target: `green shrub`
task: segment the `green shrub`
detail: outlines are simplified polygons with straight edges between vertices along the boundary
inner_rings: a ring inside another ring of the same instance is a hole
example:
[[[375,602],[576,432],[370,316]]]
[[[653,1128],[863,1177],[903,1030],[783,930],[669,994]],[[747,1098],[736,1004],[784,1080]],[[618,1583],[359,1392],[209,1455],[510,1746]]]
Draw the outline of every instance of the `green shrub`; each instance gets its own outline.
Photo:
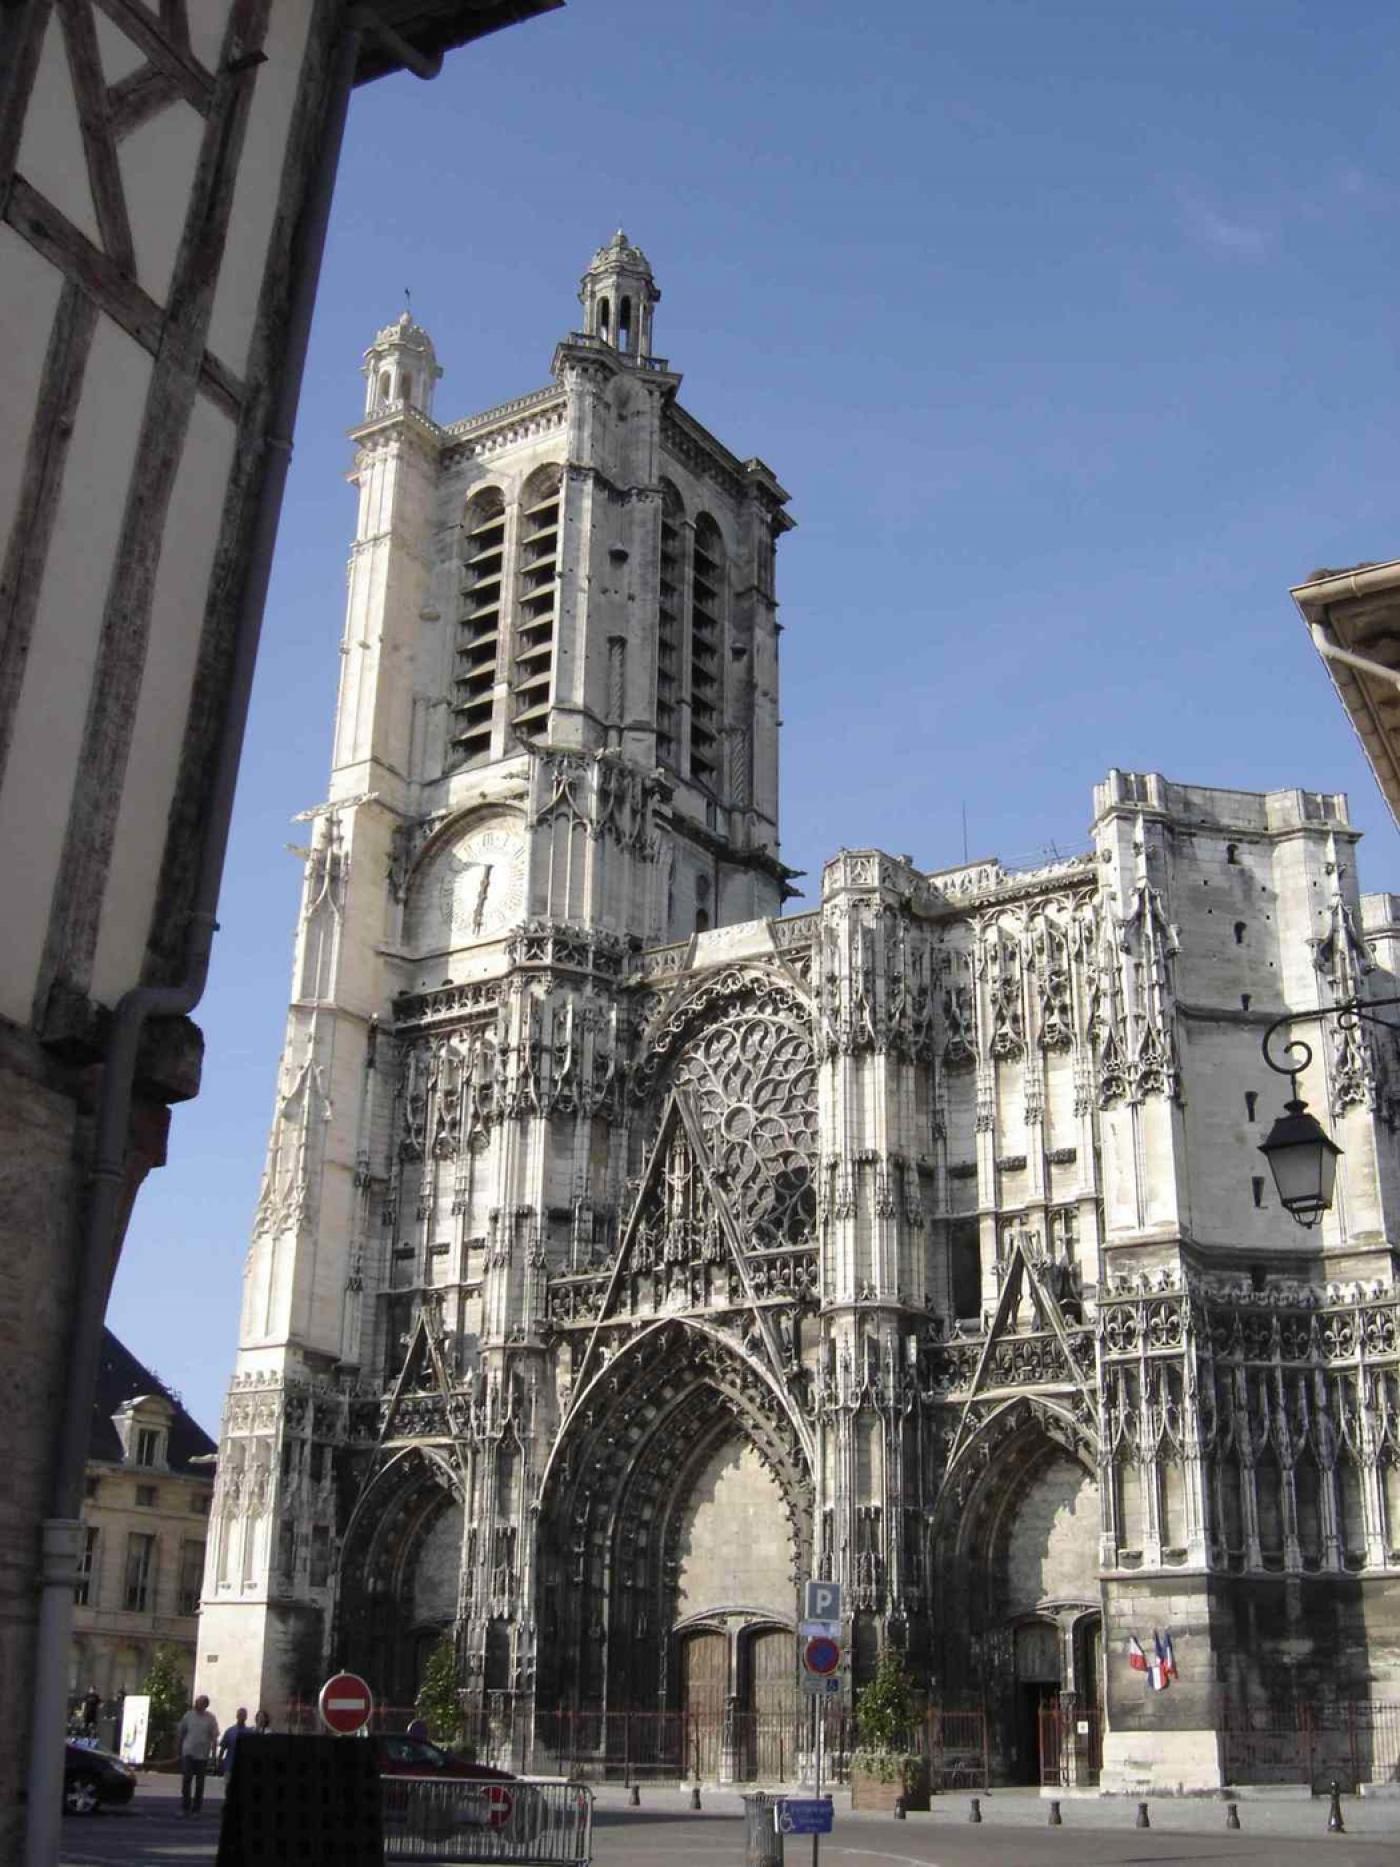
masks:
[[[147,1756],[153,1759],[166,1757],[173,1753],[177,1726],[189,1702],[180,1649],[166,1642],[156,1647],[147,1673],[140,1690],[149,1697]]]
[[[914,1687],[899,1651],[888,1643],[881,1653],[874,1678],[860,1690],[856,1705],[857,1744],[859,1751],[894,1757],[902,1756],[910,1751],[914,1724]]]
[[[461,1739],[462,1717],[455,1643],[450,1635],[444,1634],[429,1654],[414,1709],[428,1725],[430,1736],[440,1744],[451,1745]]]

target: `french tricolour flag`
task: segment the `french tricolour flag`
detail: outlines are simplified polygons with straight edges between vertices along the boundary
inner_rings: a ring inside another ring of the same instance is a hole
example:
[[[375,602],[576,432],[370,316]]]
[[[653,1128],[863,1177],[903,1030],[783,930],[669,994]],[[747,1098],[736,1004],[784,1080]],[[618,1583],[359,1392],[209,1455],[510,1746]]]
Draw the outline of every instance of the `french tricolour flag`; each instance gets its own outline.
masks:
[[[1150,1683],[1153,1691],[1160,1691],[1168,1688],[1177,1671],[1170,1631],[1164,1637],[1154,1629],[1154,1649],[1149,1665]]]
[[[1129,1637],[1127,1652],[1128,1661],[1131,1669],[1138,1672],[1146,1673],[1149,1669],[1149,1664],[1143,1648],[1135,1634]]]

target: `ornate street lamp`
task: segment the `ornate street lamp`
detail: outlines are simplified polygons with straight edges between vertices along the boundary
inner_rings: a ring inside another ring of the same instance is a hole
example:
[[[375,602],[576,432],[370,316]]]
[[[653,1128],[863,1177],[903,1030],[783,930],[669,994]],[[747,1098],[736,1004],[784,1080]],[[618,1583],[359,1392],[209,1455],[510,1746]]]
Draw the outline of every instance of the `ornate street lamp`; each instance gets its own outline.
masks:
[[[1303,1039],[1292,1038],[1281,1047],[1286,1061],[1275,1060],[1269,1045],[1282,1028],[1307,1019],[1322,1022],[1335,1017],[1342,1029],[1354,1028],[1358,1022],[1374,1022],[1391,1031],[1398,1028],[1372,1015],[1377,1009],[1400,1004],[1399,997],[1363,1001],[1355,999],[1313,1011],[1287,1014],[1270,1024],[1261,1042],[1264,1059],[1269,1068],[1290,1078],[1292,1095],[1259,1150],[1267,1158],[1281,1204],[1302,1227],[1312,1228],[1332,1205],[1337,1160],[1343,1151],[1310,1112],[1299,1091],[1298,1077],[1312,1063],[1313,1050]]]

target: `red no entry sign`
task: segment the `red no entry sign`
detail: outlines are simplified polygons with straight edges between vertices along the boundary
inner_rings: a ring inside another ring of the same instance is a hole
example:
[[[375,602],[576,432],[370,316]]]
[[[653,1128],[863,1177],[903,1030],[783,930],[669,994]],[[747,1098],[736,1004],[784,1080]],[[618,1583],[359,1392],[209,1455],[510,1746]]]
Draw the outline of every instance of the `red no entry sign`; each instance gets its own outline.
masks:
[[[493,1829],[503,1829],[509,1822],[514,1809],[514,1796],[510,1789],[500,1786],[492,1786],[486,1792],[487,1823]]]
[[[368,1723],[373,1710],[373,1698],[369,1687],[362,1677],[343,1671],[328,1679],[319,1694],[318,1707],[322,1721],[332,1731],[339,1734],[352,1734],[359,1731]]]
[[[806,1641],[803,1651],[803,1665],[808,1672],[821,1676],[827,1676],[836,1672],[841,1662],[841,1648],[836,1640],[826,1636],[817,1636]]]

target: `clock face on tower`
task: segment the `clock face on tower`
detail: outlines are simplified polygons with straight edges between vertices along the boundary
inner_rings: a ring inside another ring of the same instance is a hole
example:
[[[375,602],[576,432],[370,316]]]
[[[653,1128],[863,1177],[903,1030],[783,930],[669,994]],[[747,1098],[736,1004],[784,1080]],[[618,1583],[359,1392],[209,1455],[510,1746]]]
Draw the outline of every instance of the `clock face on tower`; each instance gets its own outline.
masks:
[[[413,881],[405,922],[405,934],[409,946],[424,954],[459,947],[495,937],[524,917],[526,902],[524,837],[515,819],[476,824],[427,858]]]
[[[454,944],[492,936],[522,917],[525,899],[525,847],[523,837],[511,827],[489,825],[472,830],[448,851],[439,866],[438,905],[446,930]]]

